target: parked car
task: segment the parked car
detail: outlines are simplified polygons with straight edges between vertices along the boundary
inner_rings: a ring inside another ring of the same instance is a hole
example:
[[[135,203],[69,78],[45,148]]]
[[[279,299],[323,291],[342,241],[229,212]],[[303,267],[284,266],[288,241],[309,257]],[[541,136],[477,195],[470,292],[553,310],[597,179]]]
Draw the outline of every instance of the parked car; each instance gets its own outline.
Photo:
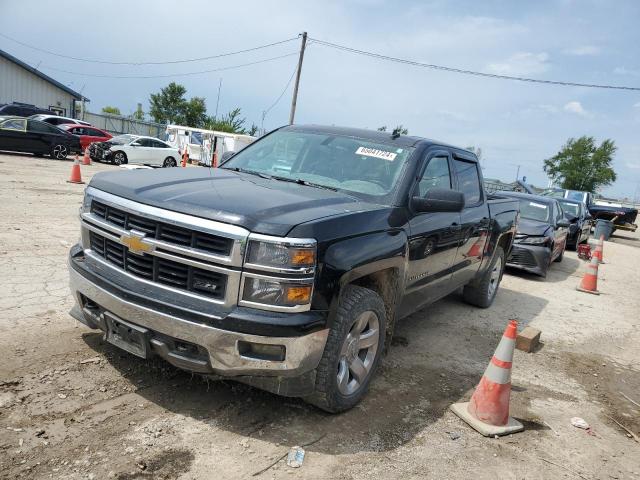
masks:
[[[425,139],[366,130],[313,126],[288,126],[273,131],[235,154],[220,168],[200,168],[103,172],[91,179],[81,210],[81,242],[70,250],[70,285],[78,304],[72,315],[88,326],[105,330],[108,342],[143,358],[158,355],[178,367],[208,375],[220,375],[286,396],[301,397],[329,412],[351,409],[363,397],[390,339],[396,321],[462,287],[465,301],[483,308],[491,305],[497,292],[516,229],[518,202],[504,197],[489,198],[484,191],[476,156],[468,151]],[[281,166],[285,161],[290,167],[285,174]]]
[[[557,199],[543,196],[512,192],[502,192],[502,195],[519,200],[520,217],[512,251],[507,260],[507,266],[517,268],[545,277],[552,262],[561,262],[566,248],[568,231],[570,223],[565,217],[563,209]]]
[[[179,150],[160,140],[155,138],[128,134],[124,134],[112,138],[104,142],[93,143],[89,149],[90,157],[95,160],[100,161],[106,160],[117,165],[128,164],[140,164],[152,166],[173,167],[177,166],[180,155]]]
[[[591,192],[553,188],[544,191],[542,194],[556,198],[562,198],[584,202],[595,223],[596,220],[601,219],[613,221],[614,225],[613,231],[619,229],[629,231],[636,231],[637,227],[636,220],[638,214],[638,210],[634,208],[624,207],[621,204],[613,205],[598,201]]]
[[[81,120],[56,115],[48,114],[36,114],[29,117],[30,118],[37,120],[57,126],[65,124],[78,124],[82,125],[91,126],[90,122],[86,122]]]
[[[103,130],[90,126],[75,124],[64,124],[57,127],[79,137],[80,139],[81,147],[83,151],[88,148],[91,143],[107,141],[114,137],[110,134]]]
[[[37,107],[35,105],[17,102],[13,102],[13,103],[0,106],[0,116],[6,117],[9,116],[13,116],[28,117],[34,114],[52,114],[53,111]]]
[[[0,117],[0,150],[30,153],[41,155],[47,154],[56,159],[63,159],[72,153],[80,153],[80,138],[46,123],[21,117]]]
[[[592,226],[592,217],[583,202],[564,199],[558,199],[566,218],[570,223],[567,238],[567,248],[576,249],[578,245],[585,242],[589,239]]]

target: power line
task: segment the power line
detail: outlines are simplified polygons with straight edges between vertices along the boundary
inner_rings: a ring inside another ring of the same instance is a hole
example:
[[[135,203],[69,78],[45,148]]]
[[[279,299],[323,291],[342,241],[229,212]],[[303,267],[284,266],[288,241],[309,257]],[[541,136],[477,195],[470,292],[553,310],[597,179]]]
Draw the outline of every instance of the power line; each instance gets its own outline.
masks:
[[[277,105],[284,95],[288,89],[297,71],[297,65],[296,65],[285,87],[281,93],[271,106],[264,110],[263,114],[265,117],[267,113]]]
[[[419,62],[380,54],[372,52],[357,49],[312,38],[313,42],[321,45],[351,53],[367,56],[374,58],[420,67],[449,72],[498,79],[544,84],[593,88],[602,89],[622,90],[633,91],[640,91],[640,87],[636,87],[609,85],[591,84],[561,81],[545,80],[523,77],[493,74],[475,71]]]
[[[191,72],[186,72],[170,74],[156,75],[141,75],[137,76],[117,75],[111,75],[95,74],[71,71],[45,65],[43,64],[41,68],[65,73],[75,75],[99,78],[124,79],[145,79],[168,78],[196,75],[216,72],[234,69],[254,65],[268,62],[296,55],[298,55],[298,51],[290,53],[252,62],[213,69]]]
[[[161,61],[142,61],[138,62],[124,61],[114,61],[91,59],[76,57],[62,54],[37,47],[13,38],[0,32],[0,36],[10,40],[18,44],[31,49],[37,51],[58,57],[82,62],[113,65],[134,65],[138,66],[147,65],[155,65],[176,64],[203,61],[250,52],[282,44],[297,40],[298,37],[291,38],[267,44],[241,50],[208,56],[195,58],[177,60]]]

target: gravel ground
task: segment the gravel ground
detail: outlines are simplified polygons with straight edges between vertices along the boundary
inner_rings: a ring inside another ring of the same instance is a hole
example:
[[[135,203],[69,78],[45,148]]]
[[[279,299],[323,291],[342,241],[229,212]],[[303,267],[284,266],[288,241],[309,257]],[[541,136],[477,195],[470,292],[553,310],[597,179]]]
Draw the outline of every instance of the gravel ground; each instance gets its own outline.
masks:
[[[5,226],[0,232],[0,273],[3,294],[0,298],[0,434],[0,478],[103,479],[172,479],[247,478],[276,461],[292,446],[310,443],[303,467],[294,471],[281,461],[256,478],[459,478],[472,475],[479,479],[510,478],[640,479],[640,446],[616,421],[640,436],[640,273],[640,251],[634,246],[640,235],[625,233],[626,242],[606,242],[599,280],[600,297],[575,291],[584,264],[568,251],[562,263],[554,264],[546,281],[518,272],[507,272],[493,308],[481,310],[465,305],[456,293],[399,323],[395,340],[364,403],[342,415],[328,415],[296,399],[283,398],[232,382],[206,382],[158,360],[142,361],[103,342],[101,335],[78,324],[67,313],[72,304],[67,285],[66,254],[79,235],[77,214],[84,186],[66,183],[72,162],[15,155],[0,155],[0,215]],[[526,432],[498,439],[485,439],[465,425],[447,409],[451,403],[469,399],[510,317],[542,330],[543,346],[534,354],[515,352],[511,414],[525,422]],[[593,427],[589,432],[571,426],[570,417],[581,416]],[[82,169],[84,179],[113,166],[93,165]]]

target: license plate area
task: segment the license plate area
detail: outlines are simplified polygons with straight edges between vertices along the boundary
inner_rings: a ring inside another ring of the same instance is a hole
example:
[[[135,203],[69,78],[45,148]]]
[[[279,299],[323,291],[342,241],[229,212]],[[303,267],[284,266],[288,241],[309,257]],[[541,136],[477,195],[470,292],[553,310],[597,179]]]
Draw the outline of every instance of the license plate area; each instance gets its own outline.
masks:
[[[144,358],[149,358],[150,354],[149,335],[149,330],[125,321],[105,311],[104,316],[107,328],[106,337],[107,342],[139,357]]]

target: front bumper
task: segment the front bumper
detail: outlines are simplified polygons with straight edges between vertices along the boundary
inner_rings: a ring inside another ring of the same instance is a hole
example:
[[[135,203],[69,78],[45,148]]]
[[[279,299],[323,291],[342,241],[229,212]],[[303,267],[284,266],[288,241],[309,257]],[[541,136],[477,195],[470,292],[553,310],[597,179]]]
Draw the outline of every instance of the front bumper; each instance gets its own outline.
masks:
[[[127,290],[95,274],[86,263],[81,247],[72,248],[69,260],[70,287],[77,304],[72,311],[72,316],[89,327],[106,331],[105,313],[148,330],[150,350],[179,368],[205,374],[228,377],[283,395],[300,396],[311,393],[315,382],[315,370],[322,356],[328,335],[324,314],[313,311],[295,314],[264,312],[246,308],[235,308],[226,317],[209,319],[200,312],[191,311],[144,296],[145,292]],[[270,359],[247,350],[247,345],[278,346],[285,352],[282,359]],[[271,331],[277,335],[264,334]]]
[[[551,249],[548,247],[520,244],[514,243],[506,265],[510,267],[516,268],[545,277],[551,260]]]

